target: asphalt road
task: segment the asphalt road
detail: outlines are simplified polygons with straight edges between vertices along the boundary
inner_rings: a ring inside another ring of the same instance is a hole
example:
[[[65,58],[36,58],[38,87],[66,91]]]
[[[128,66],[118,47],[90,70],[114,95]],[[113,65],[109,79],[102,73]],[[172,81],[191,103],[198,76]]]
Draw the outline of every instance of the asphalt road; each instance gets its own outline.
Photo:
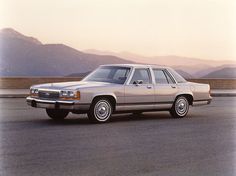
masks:
[[[84,115],[71,115],[63,122],[59,123],[48,119],[43,109],[35,109],[27,106],[24,99],[0,99],[0,175],[3,176],[67,176],[94,175],[109,176],[117,175],[124,176],[128,175],[179,176],[236,176],[236,171],[236,97],[219,97],[213,99],[212,104],[207,106],[191,108],[188,118],[178,119],[172,119],[167,112],[147,113],[139,117],[128,114],[114,116],[109,124],[90,124]]]

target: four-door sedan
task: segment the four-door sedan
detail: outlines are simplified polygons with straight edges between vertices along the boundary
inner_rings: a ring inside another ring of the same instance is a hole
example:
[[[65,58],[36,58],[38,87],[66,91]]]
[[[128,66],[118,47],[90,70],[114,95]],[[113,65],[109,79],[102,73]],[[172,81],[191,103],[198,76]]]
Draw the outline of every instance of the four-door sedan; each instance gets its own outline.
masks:
[[[169,111],[172,116],[176,118],[181,118],[187,115],[190,105],[205,105],[211,103],[210,88],[209,84],[203,84],[188,82],[171,68],[151,65],[125,64],[103,65],[98,68],[81,81],[75,82],[51,83],[32,86],[30,89],[30,96],[26,98],[28,105],[38,108],[45,108],[49,117],[56,120],[62,120],[71,112],[76,114],[87,113],[89,119],[93,122],[107,122],[113,113],[131,112],[135,114],[139,114],[146,111],[155,111],[164,110]]]

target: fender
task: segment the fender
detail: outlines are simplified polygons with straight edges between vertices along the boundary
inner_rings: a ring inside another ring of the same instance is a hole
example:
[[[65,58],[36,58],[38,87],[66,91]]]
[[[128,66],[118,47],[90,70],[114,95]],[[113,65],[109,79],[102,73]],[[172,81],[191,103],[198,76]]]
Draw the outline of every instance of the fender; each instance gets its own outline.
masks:
[[[92,99],[92,101],[95,97],[102,96],[112,96],[115,100],[117,103],[117,98],[115,94],[114,93],[110,93],[104,92],[103,93],[99,93],[93,94]]]
[[[184,95],[183,94],[187,95],[191,95],[193,98],[193,93],[191,92],[181,92],[183,91],[177,93],[175,98],[180,95]]]

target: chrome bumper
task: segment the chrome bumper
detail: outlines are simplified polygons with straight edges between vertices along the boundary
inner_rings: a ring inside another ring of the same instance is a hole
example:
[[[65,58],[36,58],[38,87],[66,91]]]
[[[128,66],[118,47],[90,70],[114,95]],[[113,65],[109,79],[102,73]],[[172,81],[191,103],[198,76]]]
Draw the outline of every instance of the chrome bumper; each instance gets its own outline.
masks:
[[[80,101],[68,100],[49,100],[36,98],[28,97],[26,99],[27,104],[30,106],[37,108],[55,109],[59,109],[74,110],[88,110],[89,108],[89,104],[82,104],[78,102]]]
[[[212,97],[211,99],[203,100],[201,100],[193,101],[193,106],[198,106],[210,104],[212,100]]]

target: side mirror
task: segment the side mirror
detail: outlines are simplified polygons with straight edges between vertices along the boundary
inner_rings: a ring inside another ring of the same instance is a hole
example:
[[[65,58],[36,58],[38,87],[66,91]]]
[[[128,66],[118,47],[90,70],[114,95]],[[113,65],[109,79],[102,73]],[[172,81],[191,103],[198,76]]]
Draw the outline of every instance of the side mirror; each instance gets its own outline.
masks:
[[[141,84],[143,84],[143,80],[137,80],[132,83],[135,84],[137,86]]]

